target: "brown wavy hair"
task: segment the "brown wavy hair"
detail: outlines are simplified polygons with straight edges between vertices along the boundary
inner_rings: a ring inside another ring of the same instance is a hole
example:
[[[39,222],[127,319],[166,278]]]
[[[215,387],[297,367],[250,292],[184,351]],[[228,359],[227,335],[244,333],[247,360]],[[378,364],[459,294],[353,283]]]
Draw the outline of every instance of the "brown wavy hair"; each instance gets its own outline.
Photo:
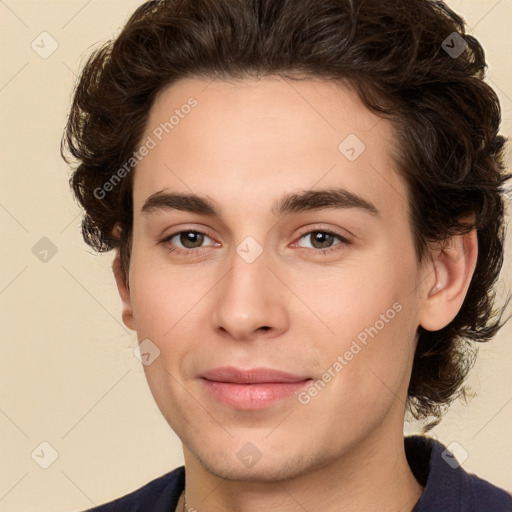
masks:
[[[419,328],[419,337],[408,393],[408,408],[417,419],[433,418],[430,425],[436,424],[451,401],[464,393],[464,380],[474,361],[477,343],[491,340],[503,323],[504,304],[498,305],[495,287],[503,262],[504,224],[504,186],[509,177],[504,165],[505,138],[498,134],[501,116],[497,94],[484,80],[487,65],[483,48],[475,38],[465,32],[465,21],[441,1],[417,0],[386,2],[379,0],[168,0],[144,2],[132,15],[118,36],[92,52],[83,69],[76,87],[62,143],[62,156],[75,167],[69,183],[85,213],[81,227],[85,241],[97,251],[119,250],[123,270],[128,276],[132,228],[132,172],[127,172],[121,183],[99,199],[96,193],[129,160],[141,139],[153,101],[163,88],[185,77],[216,78],[241,78],[274,75],[296,79],[321,78],[351,85],[369,109],[392,122],[401,152],[395,156],[397,171],[405,178],[409,190],[411,223],[418,260],[423,260],[432,244],[477,227],[479,253],[476,269],[464,302],[456,318],[442,330],[431,332]],[[464,50],[457,56],[449,53],[449,47]]]

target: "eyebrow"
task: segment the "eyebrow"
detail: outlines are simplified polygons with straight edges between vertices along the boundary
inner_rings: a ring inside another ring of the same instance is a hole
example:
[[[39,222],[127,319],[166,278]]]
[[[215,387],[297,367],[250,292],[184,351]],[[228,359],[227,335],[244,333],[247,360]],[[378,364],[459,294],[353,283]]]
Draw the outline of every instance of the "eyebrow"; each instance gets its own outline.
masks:
[[[378,216],[380,212],[373,203],[356,194],[342,188],[330,188],[318,190],[307,190],[288,194],[275,203],[271,212],[276,216],[282,216],[292,213],[325,209],[358,209],[371,215]],[[141,209],[142,213],[151,214],[159,211],[178,210],[222,218],[222,210],[210,198],[192,193],[180,193],[161,190],[149,196],[144,203]]]

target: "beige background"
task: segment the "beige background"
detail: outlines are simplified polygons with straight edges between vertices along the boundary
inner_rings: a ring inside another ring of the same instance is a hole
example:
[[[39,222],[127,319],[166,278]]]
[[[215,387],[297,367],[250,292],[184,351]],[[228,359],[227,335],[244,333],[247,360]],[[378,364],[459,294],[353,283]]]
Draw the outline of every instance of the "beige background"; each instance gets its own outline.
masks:
[[[2,62],[0,71],[1,147],[2,188],[0,194],[0,224],[2,229],[0,287],[1,328],[0,379],[0,512],[39,512],[80,510],[113,499],[182,464],[181,444],[160,414],[149,391],[139,362],[132,356],[137,339],[120,322],[120,306],[110,269],[111,255],[97,256],[85,246],[79,233],[79,211],[67,188],[68,169],[59,157],[59,145],[76,74],[91,46],[112,36],[141,1],[85,0],[34,1],[0,0]],[[457,441],[459,456],[468,455],[462,466],[512,491],[512,436],[509,429],[512,422],[512,326],[508,325],[495,342],[483,347],[471,380],[476,395],[468,408],[458,403],[434,432],[445,444]],[[452,0],[449,4],[464,15],[475,34],[486,46],[492,79],[503,105],[503,133],[512,134],[512,73],[510,63],[512,0]],[[58,252],[43,262],[31,250],[44,236],[51,240]],[[39,53],[52,49],[49,36],[37,36],[46,30],[58,44],[57,50],[44,60],[30,45],[35,40]],[[502,290],[510,289],[512,262],[509,249]],[[58,458],[45,470],[38,464],[51,462],[51,449],[39,444],[47,441],[58,453]],[[418,427],[407,425],[408,432]]]

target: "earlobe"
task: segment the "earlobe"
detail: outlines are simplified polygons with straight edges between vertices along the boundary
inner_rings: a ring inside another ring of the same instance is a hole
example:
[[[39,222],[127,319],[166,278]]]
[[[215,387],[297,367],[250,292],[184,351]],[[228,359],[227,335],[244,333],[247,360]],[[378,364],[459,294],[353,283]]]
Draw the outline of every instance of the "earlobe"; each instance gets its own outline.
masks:
[[[433,257],[432,264],[432,271],[435,279],[428,280],[429,284],[420,315],[420,325],[426,330],[435,331],[443,328],[453,320],[461,308],[475,270],[478,252],[478,246],[476,229],[472,229],[469,233],[452,237],[443,246]]]
[[[113,261],[112,267],[118,290],[122,304],[122,319],[124,324],[130,329],[135,330],[134,317],[132,308],[129,288],[127,282],[127,278],[121,264],[119,252],[117,252]]]

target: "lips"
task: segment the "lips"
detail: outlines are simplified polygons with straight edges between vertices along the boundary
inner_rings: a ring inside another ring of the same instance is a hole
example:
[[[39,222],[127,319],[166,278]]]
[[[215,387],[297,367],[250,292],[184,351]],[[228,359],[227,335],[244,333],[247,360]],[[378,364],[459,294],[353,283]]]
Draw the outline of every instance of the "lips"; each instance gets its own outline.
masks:
[[[300,376],[281,371],[268,368],[257,368],[244,370],[233,367],[222,367],[204,372],[201,377],[210,381],[223,382],[227,382],[239,384],[283,383],[301,382],[310,378],[306,376]]]
[[[263,409],[292,396],[312,380],[309,376],[297,375],[282,371],[268,368],[241,369],[233,367],[221,367],[201,373],[200,378],[208,394],[219,402],[232,408],[247,410]]]

